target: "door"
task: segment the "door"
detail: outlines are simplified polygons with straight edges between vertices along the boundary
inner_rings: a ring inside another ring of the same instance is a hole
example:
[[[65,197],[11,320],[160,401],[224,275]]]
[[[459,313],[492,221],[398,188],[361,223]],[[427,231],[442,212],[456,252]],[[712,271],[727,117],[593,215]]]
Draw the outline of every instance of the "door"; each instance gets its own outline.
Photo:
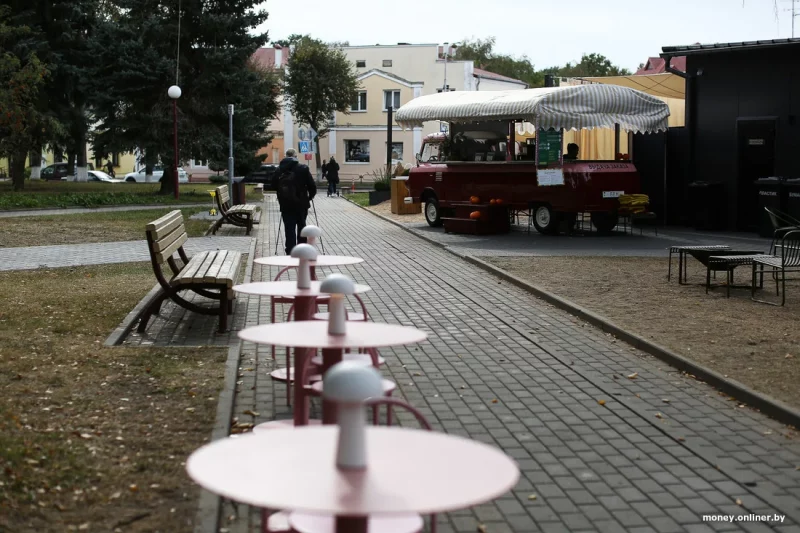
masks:
[[[737,125],[738,147],[738,175],[736,193],[737,218],[736,222],[737,230],[752,231],[757,229],[759,220],[758,203],[758,193],[755,181],[760,178],[774,176],[776,119],[740,119]]]

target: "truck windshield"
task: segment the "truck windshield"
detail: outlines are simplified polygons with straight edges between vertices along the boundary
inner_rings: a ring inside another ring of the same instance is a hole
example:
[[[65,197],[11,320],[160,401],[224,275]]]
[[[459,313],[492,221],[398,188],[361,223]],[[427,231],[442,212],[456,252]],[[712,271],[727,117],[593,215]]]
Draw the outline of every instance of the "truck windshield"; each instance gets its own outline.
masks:
[[[442,160],[441,155],[441,143],[426,143],[423,148],[421,158],[421,162],[425,163],[430,162],[438,162]]]

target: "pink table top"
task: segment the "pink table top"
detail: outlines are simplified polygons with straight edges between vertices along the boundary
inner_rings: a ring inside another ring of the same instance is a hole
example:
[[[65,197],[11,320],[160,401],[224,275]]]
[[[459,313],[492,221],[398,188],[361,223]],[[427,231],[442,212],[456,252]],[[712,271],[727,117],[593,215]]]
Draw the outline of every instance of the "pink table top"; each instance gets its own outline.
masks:
[[[318,426],[266,431],[233,439],[223,439],[207,445],[194,452],[187,461],[187,471],[192,479],[206,489],[221,496],[256,507],[353,516],[407,513],[438,513],[471,507],[499,497],[516,485],[519,475],[517,463],[498,449],[479,442],[437,432],[390,427],[367,427],[368,468],[362,471],[347,471],[336,469],[335,462],[338,426]]]
[[[255,282],[233,286],[233,290],[240,293],[263,296],[290,297],[307,296],[309,297],[322,295],[319,291],[321,281],[312,281],[310,289],[297,289],[297,281],[270,281],[266,282]],[[361,284],[355,284],[355,291],[357,295],[371,290],[369,286]],[[322,294],[324,297],[328,294]]]
[[[370,322],[346,322],[346,335],[328,335],[328,322],[311,320],[265,324],[244,329],[237,334],[243,340],[260,344],[305,348],[363,348],[393,346],[417,343],[426,339],[427,335],[424,331],[410,327]]]
[[[325,255],[318,255],[317,259],[309,262],[310,266],[322,267],[329,266],[340,266],[356,264],[365,261],[361,258],[349,256]],[[254,259],[255,263],[269,266],[288,267],[295,267],[299,266],[299,259],[288,256],[268,256]]]

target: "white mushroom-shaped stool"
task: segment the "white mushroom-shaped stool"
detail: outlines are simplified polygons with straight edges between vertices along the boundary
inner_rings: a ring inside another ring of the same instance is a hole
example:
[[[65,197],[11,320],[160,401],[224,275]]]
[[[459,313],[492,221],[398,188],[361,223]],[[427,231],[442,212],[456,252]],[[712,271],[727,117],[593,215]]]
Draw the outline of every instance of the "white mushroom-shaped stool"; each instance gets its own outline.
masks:
[[[320,293],[326,293],[331,295],[328,305],[329,318],[328,323],[328,333],[331,335],[346,335],[346,319],[347,315],[345,307],[345,296],[355,294],[355,283],[349,278],[341,274],[331,274],[320,284]]]
[[[323,231],[317,226],[313,225],[307,225],[301,231],[300,236],[306,238],[309,245],[314,245],[320,237]]]
[[[297,272],[297,286],[301,289],[309,289],[311,286],[310,261],[316,260],[318,254],[315,248],[308,244],[298,244],[293,249],[291,253],[291,257],[299,259],[299,264]]]

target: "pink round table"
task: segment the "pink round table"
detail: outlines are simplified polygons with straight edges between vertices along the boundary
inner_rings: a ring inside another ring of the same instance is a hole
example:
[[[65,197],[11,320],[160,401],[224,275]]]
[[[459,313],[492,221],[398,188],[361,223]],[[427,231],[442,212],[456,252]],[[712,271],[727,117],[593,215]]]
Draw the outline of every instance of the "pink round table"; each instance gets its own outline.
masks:
[[[221,496],[256,507],[337,515],[337,533],[361,533],[366,531],[367,516],[411,513],[430,514],[468,508],[497,498],[512,488],[520,477],[516,462],[498,449],[479,442],[441,433],[392,427],[367,427],[367,469],[358,471],[339,470],[336,466],[338,426],[317,426],[288,429],[278,429],[233,439],[223,439],[204,446],[192,454],[187,462],[187,471],[192,479],[206,489]]]
[[[319,289],[322,281],[312,281],[309,289],[297,289],[297,281],[281,281],[255,282],[233,286],[234,291],[251,295],[294,298],[295,304],[295,319],[300,321],[313,319],[314,299],[321,295]],[[294,380],[294,370],[286,368],[280,368],[271,372],[271,377],[276,380],[289,382]],[[370,290],[369,286],[361,284],[355,284],[355,294],[361,294]],[[278,258],[283,258],[288,256],[274,256]],[[293,257],[287,257],[296,261]],[[287,391],[287,402],[289,400]]]
[[[309,348],[321,348],[323,357],[322,376],[331,367],[342,360],[343,350],[347,348],[375,348],[411,344],[421,342],[427,338],[427,332],[410,327],[370,322],[347,322],[346,335],[328,335],[328,322],[307,320],[260,325],[244,329],[237,334],[241,340],[257,343],[291,347],[295,347],[295,357],[294,376],[300,376],[305,362],[305,353],[299,354]],[[308,419],[308,410],[306,398],[301,387],[295,386],[294,420],[297,426],[304,425]],[[336,407],[323,399],[323,423],[330,424],[335,422]]]
[[[327,255],[318,255],[316,260],[309,261],[309,265],[313,267],[341,266],[357,264],[365,261],[361,258],[349,256]],[[269,256],[254,259],[255,263],[268,266],[287,267],[295,267],[299,266],[299,259],[288,256]]]

